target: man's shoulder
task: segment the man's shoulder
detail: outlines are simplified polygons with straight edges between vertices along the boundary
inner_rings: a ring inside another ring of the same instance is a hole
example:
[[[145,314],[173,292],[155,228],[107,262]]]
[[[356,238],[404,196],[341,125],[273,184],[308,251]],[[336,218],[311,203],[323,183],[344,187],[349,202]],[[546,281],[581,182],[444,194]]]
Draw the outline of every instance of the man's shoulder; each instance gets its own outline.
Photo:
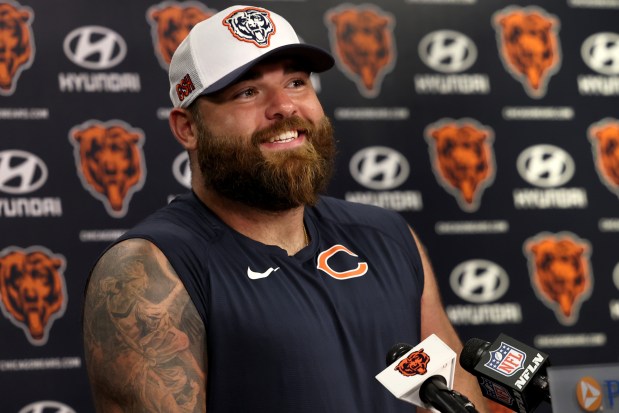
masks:
[[[376,206],[351,202],[330,197],[321,197],[320,202],[311,210],[319,231],[324,231],[328,233],[335,233],[352,241],[363,238],[365,242],[377,247],[380,243],[389,242],[391,246],[398,245],[417,257],[416,249],[409,224],[399,212]]]
[[[131,238],[141,237],[146,239],[163,237],[176,239],[186,237],[191,237],[199,235],[207,238],[214,236],[219,225],[213,214],[191,193],[187,193],[178,196],[169,203],[154,212],[142,220],[123,235],[120,240]]]
[[[334,197],[322,196],[315,208],[315,210],[319,218],[330,221],[336,221],[344,224],[378,226],[386,222],[390,222],[396,225],[406,225],[405,221],[400,214],[394,211],[385,209],[377,206],[358,203],[335,198]]]

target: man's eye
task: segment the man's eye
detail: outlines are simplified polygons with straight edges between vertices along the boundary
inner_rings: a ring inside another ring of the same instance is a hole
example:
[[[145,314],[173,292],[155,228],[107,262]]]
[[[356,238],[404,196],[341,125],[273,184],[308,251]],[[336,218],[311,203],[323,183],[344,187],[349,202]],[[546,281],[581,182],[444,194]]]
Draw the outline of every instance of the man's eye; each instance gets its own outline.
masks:
[[[291,84],[292,87],[300,87],[305,85],[306,84],[305,80],[301,79],[296,79],[292,81]]]
[[[245,89],[241,91],[235,95],[235,98],[244,98],[253,97],[256,93],[255,89],[249,88],[250,89]]]

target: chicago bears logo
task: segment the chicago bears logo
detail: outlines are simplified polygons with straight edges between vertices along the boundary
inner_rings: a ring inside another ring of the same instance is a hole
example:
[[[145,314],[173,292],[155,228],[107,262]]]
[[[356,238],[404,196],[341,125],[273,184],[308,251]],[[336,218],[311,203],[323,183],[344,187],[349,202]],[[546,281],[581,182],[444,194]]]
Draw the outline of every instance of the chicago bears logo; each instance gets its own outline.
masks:
[[[524,251],[528,259],[532,284],[537,294],[549,308],[553,309],[559,321],[565,325],[571,325],[577,322],[580,305],[591,295],[593,280],[589,260],[589,253],[590,247],[586,241],[578,239],[575,235],[568,233],[553,234],[543,233],[525,242]]]
[[[22,71],[30,67],[34,59],[34,40],[31,26],[34,14],[29,7],[23,7],[17,3],[9,2],[2,2],[0,8],[0,95],[8,96],[14,93],[18,79]]]
[[[395,64],[396,57],[395,42],[393,33],[394,21],[392,16],[373,6],[354,6],[346,5],[328,11],[325,15],[325,21],[328,28],[331,41],[331,48],[341,71],[348,77],[355,82],[359,91],[364,97],[371,98],[378,96],[384,76],[392,70]]]
[[[270,13],[266,10],[255,8],[244,8],[246,9],[237,10],[225,17],[222,22],[229,29],[233,36],[239,40],[252,43],[259,47],[264,48],[270,46],[270,37],[276,32],[276,28],[271,18]]]
[[[588,136],[592,146],[594,159],[597,171],[603,183],[613,192],[619,196],[619,120],[610,118],[606,118],[599,122],[590,126],[588,130]]]
[[[69,139],[74,147],[74,153],[77,169],[83,185],[93,196],[103,202],[108,213],[112,216],[118,218],[125,216],[127,212],[129,202],[133,194],[142,188],[146,175],[146,170],[142,148],[144,140],[143,132],[117,120],[104,123],[92,120],[71,129]]]
[[[523,84],[528,95],[534,98],[542,98],[546,93],[547,85],[551,76],[559,70],[561,58],[558,34],[559,28],[559,20],[538,7],[510,7],[494,14],[493,23],[497,36],[497,40],[501,58],[506,69],[514,78]]]
[[[356,260],[358,256],[343,245],[337,244],[319,254],[317,261],[317,268],[328,274],[330,276],[338,280],[344,280],[359,277],[365,275],[369,269],[369,265],[365,262]],[[354,264],[355,268],[351,268]],[[344,255],[338,253],[344,253]]]
[[[189,74],[186,74],[176,86],[176,91],[179,101],[183,101],[187,97],[195,90],[195,86]]]
[[[425,353],[423,348],[419,349],[420,350],[415,351],[410,354],[404,359],[400,361],[394,370],[399,371],[402,375],[407,376],[423,375],[427,373],[427,367],[430,360],[430,356],[426,353]]]
[[[191,1],[185,2],[165,1],[149,8],[146,14],[147,20],[151,27],[151,36],[156,54],[162,67],[167,70],[173,54],[179,45],[185,38],[193,27],[198,23],[212,16],[216,11],[208,8],[202,3]]]
[[[434,172],[440,184],[457,199],[459,205],[464,211],[473,212],[479,208],[481,195],[484,189],[492,183],[495,173],[495,165],[492,144],[494,135],[492,129],[482,125],[471,119],[464,119],[459,121],[445,119],[428,126],[425,132],[425,137],[428,144]]]
[[[39,346],[45,344],[53,321],[64,314],[67,300],[64,273],[66,260],[61,255],[53,254],[44,247],[32,247],[25,249],[11,247],[0,251],[0,302],[4,315],[17,326],[22,328],[31,344]]]

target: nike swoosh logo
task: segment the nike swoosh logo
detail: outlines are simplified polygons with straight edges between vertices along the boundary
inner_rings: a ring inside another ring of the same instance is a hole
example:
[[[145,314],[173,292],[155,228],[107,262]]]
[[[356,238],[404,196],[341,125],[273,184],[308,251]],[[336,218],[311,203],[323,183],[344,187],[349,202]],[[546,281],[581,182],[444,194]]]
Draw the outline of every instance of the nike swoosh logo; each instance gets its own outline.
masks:
[[[275,268],[270,267],[267,271],[260,273],[261,272],[256,272],[252,270],[248,267],[247,270],[247,274],[250,279],[254,280],[268,277],[271,273],[276,271],[280,268],[279,267]]]

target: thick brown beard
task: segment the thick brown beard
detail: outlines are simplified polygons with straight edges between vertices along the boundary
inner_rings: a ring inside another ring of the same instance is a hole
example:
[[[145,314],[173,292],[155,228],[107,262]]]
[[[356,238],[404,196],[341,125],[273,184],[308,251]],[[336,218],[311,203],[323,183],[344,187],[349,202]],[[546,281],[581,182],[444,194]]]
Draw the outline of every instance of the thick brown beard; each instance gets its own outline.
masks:
[[[332,125],[327,117],[323,117],[317,125],[295,116],[281,121],[268,128],[255,132],[249,141],[243,136],[216,136],[198,119],[196,123],[198,134],[198,161],[206,189],[215,191],[226,198],[266,211],[281,211],[304,205],[316,205],[320,194],[325,190],[332,173],[335,150]],[[290,150],[273,152],[265,156],[260,149],[260,143],[265,142],[268,138],[290,130],[306,130],[306,142],[300,147]]]

